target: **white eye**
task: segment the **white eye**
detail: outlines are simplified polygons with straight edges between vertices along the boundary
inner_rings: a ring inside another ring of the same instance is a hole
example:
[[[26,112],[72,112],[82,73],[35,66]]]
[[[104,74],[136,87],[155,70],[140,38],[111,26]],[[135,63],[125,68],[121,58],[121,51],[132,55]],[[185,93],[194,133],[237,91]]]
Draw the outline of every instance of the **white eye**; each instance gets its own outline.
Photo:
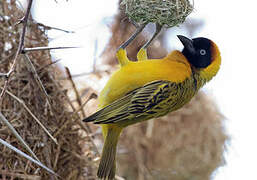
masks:
[[[205,55],[206,54],[206,50],[202,49],[201,48],[200,53],[201,55]]]

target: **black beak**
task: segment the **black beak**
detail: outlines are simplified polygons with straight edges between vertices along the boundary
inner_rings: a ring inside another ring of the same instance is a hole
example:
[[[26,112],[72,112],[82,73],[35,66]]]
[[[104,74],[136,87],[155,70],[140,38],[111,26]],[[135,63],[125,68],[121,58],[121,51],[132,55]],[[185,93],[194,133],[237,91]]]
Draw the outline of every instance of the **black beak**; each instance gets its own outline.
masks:
[[[191,54],[195,54],[195,49],[193,45],[193,41],[190,39],[186,37],[181,35],[177,35],[177,36],[181,42],[183,44],[184,48],[185,49],[191,53]]]

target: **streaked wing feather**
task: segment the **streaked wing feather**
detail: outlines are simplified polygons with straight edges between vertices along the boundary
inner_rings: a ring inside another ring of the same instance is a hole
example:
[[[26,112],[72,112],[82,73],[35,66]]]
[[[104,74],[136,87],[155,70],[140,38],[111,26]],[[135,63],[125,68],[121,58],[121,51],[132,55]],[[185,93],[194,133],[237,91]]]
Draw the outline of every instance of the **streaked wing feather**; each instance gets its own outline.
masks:
[[[130,101],[131,97],[133,94],[133,92],[130,92],[125,96],[119,99],[108,105],[102,109],[100,110],[88,117],[83,120],[85,122],[90,122],[94,121],[94,123],[98,124],[103,121],[104,121],[109,118],[111,118],[113,114],[117,114],[117,112],[122,111],[122,109],[126,103],[127,104]]]
[[[167,81],[154,81],[147,84],[140,88],[134,90],[129,93],[125,96],[117,100],[112,103],[84,120],[86,122],[94,121],[95,124],[101,124],[116,123],[129,120],[134,118],[141,117],[154,117],[155,112],[162,109],[158,106],[170,97],[170,93],[176,90],[175,83]]]
[[[161,112],[164,111],[166,112],[167,107],[162,107],[163,104],[167,102],[167,101],[170,97],[171,92],[176,91],[177,91],[177,87],[176,84],[168,81],[155,81],[155,82],[148,84],[133,96],[128,110],[130,114],[134,114],[137,117],[143,116],[144,117],[158,117]],[[175,101],[176,96],[175,98],[170,101]],[[143,103],[140,102],[142,101]]]

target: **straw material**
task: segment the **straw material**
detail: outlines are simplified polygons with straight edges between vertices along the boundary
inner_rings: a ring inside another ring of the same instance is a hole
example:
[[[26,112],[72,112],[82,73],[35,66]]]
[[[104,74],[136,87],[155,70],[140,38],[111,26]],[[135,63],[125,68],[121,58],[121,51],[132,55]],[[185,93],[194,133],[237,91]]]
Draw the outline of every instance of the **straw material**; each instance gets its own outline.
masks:
[[[184,22],[187,16],[192,12],[193,8],[193,6],[190,1],[186,0],[123,0],[121,4],[123,6],[125,6],[125,12],[127,16],[128,16],[130,20],[138,24],[157,23],[161,25],[165,25],[167,27],[172,27],[180,24]]]
[[[96,165],[94,159],[99,156],[97,155],[91,138],[80,128],[84,125],[77,125],[81,119],[80,114],[74,114],[74,110],[70,107],[69,102],[72,102],[67,95],[67,91],[58,79],[63,76],[57,66],[53,65],[49,51],[35,51],[30,52],[25,55],[20,55],[18,61],[15,71],[9,80],[7,91],[2,99],[0,106],[2,113],[17,131],[28,145],[34,152],[41,162],[53,170],[65,179],[95,179]],[[21,10],[16,7],[16,1],[13,0],[9,1],[0,1],[0,73],[8,72],[13,61],[14,55],[16,53],[19,40],[19,36],[22,25],[14,25],[25,15]],[[33,163],[20,156],[1,144],[0,145],[0,178],[5,179],[10,179],[14,178],[21,179],[55,179],[56,177],[41,169]],[[45,33],[44,27],[29,21],[25,38],[25,43],[24,47],[40,47],[48,45],[48,39]],[[8,128],[0,121],[0,138],[16,147],[20,150],[30,155]],[[3,87],[5,80],[3,77],[0,81],[0,86]],[[42,129],[43,125],[48,133]],[[37,121],[41,121],[42,127]],[[49,135],[52,135],[52,139]]]

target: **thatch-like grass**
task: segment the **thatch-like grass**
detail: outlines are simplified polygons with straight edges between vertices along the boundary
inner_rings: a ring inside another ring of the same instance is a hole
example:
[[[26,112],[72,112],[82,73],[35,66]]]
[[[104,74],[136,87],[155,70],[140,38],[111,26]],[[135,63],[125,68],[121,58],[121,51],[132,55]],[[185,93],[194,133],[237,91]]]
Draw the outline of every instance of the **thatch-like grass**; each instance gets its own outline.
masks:
[[[193,4],[188,0],[134,0],[122,0],[121,5],[125,7],[125,12],[129,19],[134,22],[138,24],[157,23],[161,25],[161,26],[172,27],[180,24],[184,22],[187,16],[192,12],[193,8]]]
[[[15,70],[9,80],[7,91],[1,100],[0,108],[1,112],[16,130],[42,163],[53,170],[64,179],[95,179],[95,170],[96,168],[94,159],[99,156],[96,153],[92,138],[89,133],[89,128],[83,124],[79,123],[82,117],[82,113],[77,113],[75,108],[70,108],[73,101],[67,96],[67,92],[74,89],[66,89],[59,80],[63,75],[56,65],[53,64],[49,51],[34,51],[19,56]],[[0,1],[0,72],[4,73],[8,72],[13,61],[19,41],[22,24],[16,24],[25,14],[16,5],[16,1]],[[55,176],[37,166],[8,148],[0,144],[0,178],[5,179],[57,179]],[[25,42],[24,47],[40,47],[48,45],[48,39],[45,33],[44,27],[29,20],[25,37]],[[0,121],[0,138],[14,146],[20,150],[30,155],[17,139],[6,125]],[[0,82],[0,86],[3,87],[6,79],[2,78]],[[36,121],[41,121],[41,125]],[[47,130],[42,130],[43,126]]]

